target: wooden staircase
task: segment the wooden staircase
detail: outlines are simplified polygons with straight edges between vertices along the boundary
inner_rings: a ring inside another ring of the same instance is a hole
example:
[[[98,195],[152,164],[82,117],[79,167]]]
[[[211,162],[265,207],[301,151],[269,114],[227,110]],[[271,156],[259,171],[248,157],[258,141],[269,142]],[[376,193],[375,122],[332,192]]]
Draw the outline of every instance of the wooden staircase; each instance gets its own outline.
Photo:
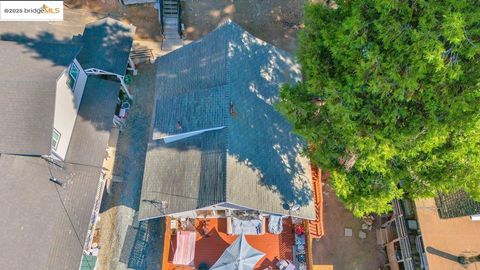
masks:
[[[322,178],[322,171],[315,166],[316,165],[311,164],[312,180],[312,185],[314,198],[315,216],[315,220],[304,220],[304,227],[306,228],[307,244],[307,269],[310,270],[333,270],[333,265],[314,265],[313,260],[313,240],[321,238],[324,234],[323,221],[323,201]]]
[[[162,50],[167,51],[171,51],[176,49],[184,45],[179,32],[180,26],[180,5],[179,0],[162,0],[161,20],[162,26],[162,30],[164,38],[162,45]]]
[[[308,221],[308,225],[307,230],[311,238],[320,238],[324,235],[323,224],[323,202],[322,191],[322,171],[312,164],[312,184],[314,196],[314,200],[316,220]]]

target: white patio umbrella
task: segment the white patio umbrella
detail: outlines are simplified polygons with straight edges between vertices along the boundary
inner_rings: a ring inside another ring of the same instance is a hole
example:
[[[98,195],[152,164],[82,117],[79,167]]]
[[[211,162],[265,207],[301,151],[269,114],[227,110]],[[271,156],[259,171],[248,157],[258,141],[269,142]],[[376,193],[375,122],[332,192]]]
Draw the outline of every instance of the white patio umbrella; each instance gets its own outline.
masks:
[[[255,266],[260,259],[266,255],[249,245],[245,238],[243,234],[242,234],[225,250],[221,256],[209,270],[253,270]]]

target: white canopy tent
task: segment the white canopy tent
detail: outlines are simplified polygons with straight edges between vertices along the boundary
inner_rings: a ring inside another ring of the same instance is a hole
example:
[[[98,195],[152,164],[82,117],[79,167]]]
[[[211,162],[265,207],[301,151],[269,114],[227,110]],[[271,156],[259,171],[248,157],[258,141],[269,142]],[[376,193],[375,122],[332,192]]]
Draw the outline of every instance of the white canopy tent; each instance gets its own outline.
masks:
[[[266,255],[250,246],[246,240],[244,235],[242,234],[228,247],[214,265],[209,270],[253,270],[258,261]]]

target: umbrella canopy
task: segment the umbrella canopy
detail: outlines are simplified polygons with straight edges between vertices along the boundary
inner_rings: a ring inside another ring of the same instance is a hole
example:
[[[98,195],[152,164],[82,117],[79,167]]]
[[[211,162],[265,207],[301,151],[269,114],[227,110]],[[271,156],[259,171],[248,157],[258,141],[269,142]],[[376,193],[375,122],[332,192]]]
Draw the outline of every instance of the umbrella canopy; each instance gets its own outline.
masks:
[[[209,270],[253,270],[258,261],[262,258],[265,254],[255,249],[249,245],[245,238],[243,234],[242,234],[225,250],[221,256],[217,261]]]

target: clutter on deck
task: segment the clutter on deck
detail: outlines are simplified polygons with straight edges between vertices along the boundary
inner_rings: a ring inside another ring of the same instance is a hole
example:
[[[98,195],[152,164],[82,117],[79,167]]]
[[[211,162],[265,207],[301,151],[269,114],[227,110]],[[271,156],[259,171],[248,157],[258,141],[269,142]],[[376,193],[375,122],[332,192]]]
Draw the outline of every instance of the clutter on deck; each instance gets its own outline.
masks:
[[[268,231],[273,234],[281,234],[281,233],[283,230],[283,223],[282,216],[276,215],[270,215]]]
[[[233,224],[231,235],[227,231],[227,217],[186,219],[187,218],[175,219],[168,219],[167,242],[164,249],[165,255],[164,254],[163,268],[168,270],[179,269],[200,269],[200,267],[205,267],[210,270],[212,266],[219,267],[217,262],[234,243],[243,237],[248,245],[253,249],[263,254],[251,268],[240,268],[243,269],[278,269],[277,263],[281,261],[289,262],[294,268],[286,268],[289,269],[307,269],[307,255],[306,234],[302,219],[290,218],[278,218],[270,216],[263,216],[260,223],[258,217],[251,220],[241,220],[237,217],[230,216],[233,220],[237,219],[241,221],[254,221],[255,229],[254,234],[242,234],[238,235],[234,234]],[[265,230],[269,225],[270,221],[277,222],[280,220],[282,223],[280,227],[282,229],[280,233],[275,234]],[[185,230],[195,233],[195,244],[191,245],[191,237],[189,241],[179,241],[178,238],[187,238],[184,236]],[[257,233],[259,224],[263,224],[264,229],[263,233]],[[190,255],[194,256],[192,265],[189,261]],[[236,269],[234,268],[214,268],[217,269]],[[188,247],[190,251],[183,250]],[[231,255],[237,253],[227,252]],[[185,268],[190,264],[189,268]]]

